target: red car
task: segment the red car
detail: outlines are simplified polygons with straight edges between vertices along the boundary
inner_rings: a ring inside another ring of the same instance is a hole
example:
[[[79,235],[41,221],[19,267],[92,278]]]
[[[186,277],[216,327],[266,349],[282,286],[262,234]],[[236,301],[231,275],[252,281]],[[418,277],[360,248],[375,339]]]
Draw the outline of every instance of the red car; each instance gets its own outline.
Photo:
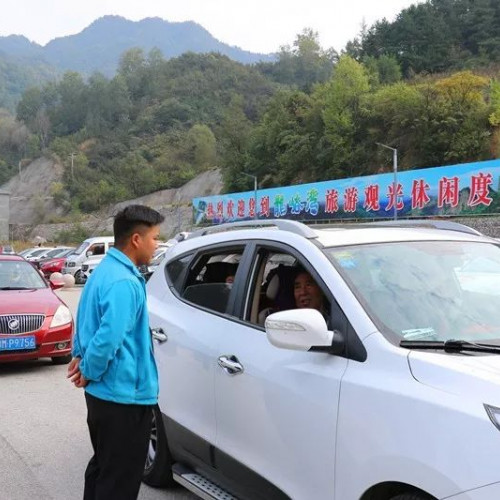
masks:
[[[64,364],[70,362],[73,331],[73,320],[70,310],[57,296],[51,288],[58,288],[62,285],[49,285],[35,269],[32,265],[19,256],[11,255],[0,255],[0,362],[13,361],[51,357],[53,364]]]
[[[49,278],[52,273],[57,272],[62,272],[62,268],[63,268],[66,257],[59,258],[54,258],[40,264],[40,269],[45,277]]]

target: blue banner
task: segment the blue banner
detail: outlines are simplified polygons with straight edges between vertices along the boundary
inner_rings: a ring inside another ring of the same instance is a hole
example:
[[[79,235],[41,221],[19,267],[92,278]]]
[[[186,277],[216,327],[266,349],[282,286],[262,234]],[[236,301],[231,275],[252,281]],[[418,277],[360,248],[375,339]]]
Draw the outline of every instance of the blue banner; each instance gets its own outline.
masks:
[[[500,177],[500,159],[481,162],[398,172],[396,181],[393,173],[383,174],[258,190],[256,200],[254,191],[227,194],[193,199],[193,215],[195,224],[213,224],[254,219],[288,218],[298,220],[328,220],[393,218],[395,208],[399,217],[459,216],[500,213],[499,181]]]

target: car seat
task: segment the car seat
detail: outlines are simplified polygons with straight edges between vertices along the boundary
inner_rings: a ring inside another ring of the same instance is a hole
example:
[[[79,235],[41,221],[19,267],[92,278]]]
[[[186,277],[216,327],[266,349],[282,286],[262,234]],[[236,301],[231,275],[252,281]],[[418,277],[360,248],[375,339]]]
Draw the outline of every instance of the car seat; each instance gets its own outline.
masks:
[[[272,305],[259,312],[258,319],[258,323],[262,326],[265,322],[265,320],[269,314],[282,310],[293,309],[295,308],[295,302],[293,290],[293,286],[295,273],[295,267],[280,265],[271,272],[266,287],[266,297]]]

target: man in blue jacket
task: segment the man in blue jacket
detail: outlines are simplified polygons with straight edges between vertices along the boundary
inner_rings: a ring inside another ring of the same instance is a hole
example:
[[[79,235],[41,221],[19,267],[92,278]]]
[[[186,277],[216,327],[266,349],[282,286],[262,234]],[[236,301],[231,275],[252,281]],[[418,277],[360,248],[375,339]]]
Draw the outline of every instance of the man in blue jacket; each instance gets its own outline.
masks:
[[[87,421],[94,453],[85,472],[84,500],[135,500],[138,494],[147,453],[152,417],[152,406],[157,403],[158,378],[149,326],[144,280],[136,266],[149,263],[157,246],[163,216],[149,207],[131,204],[117,214],[114,221],[114,246],[90,276],[83,290],[78,307],[76,330],[73,345],[73,359],[68,368],[68,377],[76,387],[84,387],[88,414]]]

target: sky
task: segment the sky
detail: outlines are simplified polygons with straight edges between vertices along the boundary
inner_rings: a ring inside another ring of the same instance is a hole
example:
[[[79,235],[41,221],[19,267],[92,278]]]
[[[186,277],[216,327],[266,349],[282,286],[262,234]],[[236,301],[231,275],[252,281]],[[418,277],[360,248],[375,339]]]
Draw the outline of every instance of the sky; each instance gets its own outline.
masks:
[[[20,34],[42,45],[55,38],[78,33],[99,17],[112,14],[136,21],[148,17],[158,17],[171,22],[192,20],[200,24],[220,41],[254,52],[266,53],[275,52],[283,45],[292,45],[297,35],[305,28],[311,28],[319,34],[319,42],[323,49],[333,48],[340,52],[347,42],[359,34],[363,20],[368,26],[385,17],[391,22],[402,9],[423,0],[220,0],[88,0],[82,1],[60,0],[15,0],[3,6],[0,18],[0,36]]]

